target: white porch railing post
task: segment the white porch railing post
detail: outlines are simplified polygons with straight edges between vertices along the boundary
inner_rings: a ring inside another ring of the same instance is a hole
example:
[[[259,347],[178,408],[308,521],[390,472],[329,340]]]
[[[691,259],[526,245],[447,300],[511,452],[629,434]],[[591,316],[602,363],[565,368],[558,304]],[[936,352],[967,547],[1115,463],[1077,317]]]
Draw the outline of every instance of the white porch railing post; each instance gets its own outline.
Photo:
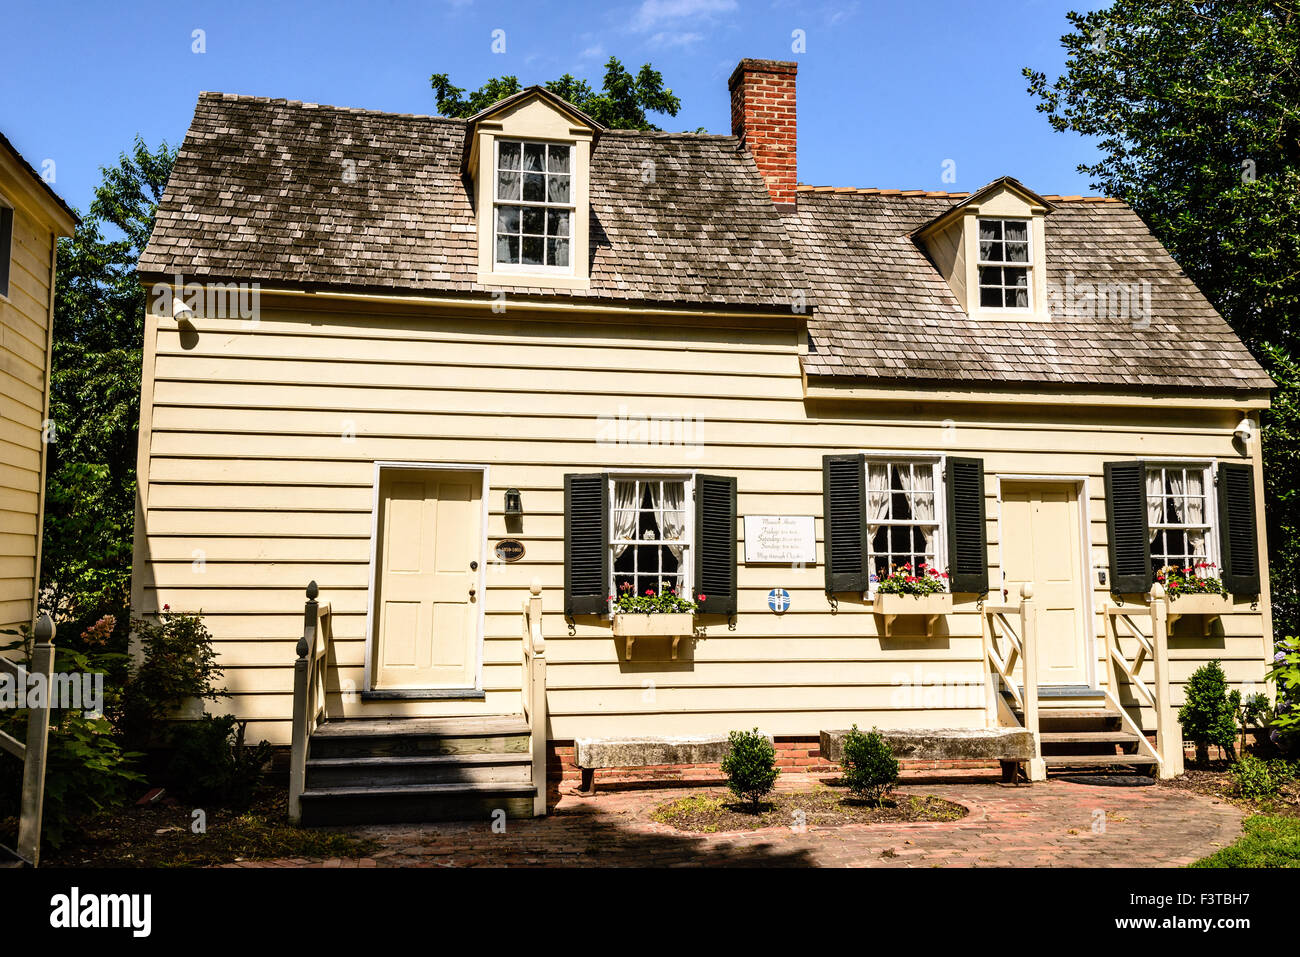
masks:
[[[1031,782],[1046,780],[1046,767],[1042,757],[1038,703],[1037,636],[1037,610],[1033,598],[1033,582],[1024,582],[1021,587],[1021,654],[1023,679],[1022,684],[1025,727],[1031,733],[1033,741],[1033,756],[1028,763],[1027,776]]]
[[[525,678],[530,684],[530,739],[533,782],[535,786],[534,816],[545,816],[547,812],[548,707],[546,691],[546,671],[547,665],[542,618],[543,613],[540,580],[534,579],[530,587],[527,616],[529,632],[527,646],[530,652],[531,666]]]
[[[17,853],[34,867],[38,866],[40,853],[44,790],[48,748],[48,735],[50,724],[50,698],[55,649],[53,644],[56,628],[48,614],[42,614],[35,625],[34,634],[36,640],[29,664],[30,673],[45,675],[46,699],[44,705],[29,710],[24,760]]]
[[[290,759],[288,813],[290,821],[296,824],[301,820],[301,796],[305,787],[307,753],[313,723],[311,685],[312,672],[315,663],[318,617],[318,585],[312,580],[306,591],[309,600],[305,603],[303,636],[296,645],[297,658],[294,664],[294,686],[292,702],[292,742]]]
[[[1171,700],[1168,643],[1169,601],[1166,590],[1159,582],[1152,586],[1151,614],[1153,659],[1153,688],[1156,706],[1157,749],[1163,760],[1158,770],[1161,778],[1175,778],[1184,771],[1182,730]]]

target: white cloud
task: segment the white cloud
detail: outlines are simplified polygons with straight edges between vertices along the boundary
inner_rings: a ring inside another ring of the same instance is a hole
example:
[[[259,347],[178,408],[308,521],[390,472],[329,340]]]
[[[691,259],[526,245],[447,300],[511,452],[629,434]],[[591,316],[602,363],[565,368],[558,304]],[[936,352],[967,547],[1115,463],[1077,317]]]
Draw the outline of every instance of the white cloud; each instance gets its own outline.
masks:
[[[647,32],[661,25],[693,19],[714,17],[720,14],[735,12],[738,8],[736,0],[643,0],[632,23],[632,28],[638,31]]]
[[[648,38],[648,44],[653,47],[663,48],[680,47],[688,47],[703,39],[703,34],[696,32],[683,32],[679,33],[659,32]]]

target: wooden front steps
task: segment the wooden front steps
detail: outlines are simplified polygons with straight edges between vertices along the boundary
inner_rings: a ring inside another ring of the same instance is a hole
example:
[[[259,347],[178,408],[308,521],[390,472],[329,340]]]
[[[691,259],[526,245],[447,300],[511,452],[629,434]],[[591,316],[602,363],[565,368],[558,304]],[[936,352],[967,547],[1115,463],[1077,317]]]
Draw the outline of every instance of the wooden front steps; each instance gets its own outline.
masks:
[[[528,726],[521,715],[462,718],[360,719],[327,721],[315,730],[309,741],[305,788],[302,794],[302,823],[309,825],[365,824],[485,819],[502,810],[507,817],[531,817],[537,789],[533,781]]]
[[[1159,763],[1141,745],[1139,735],[1125,728],[1123,718],[1113,707],[1104,692],[1082,686],[1040,686],[1039,736],[1043,761],[1049,772],[1072,768],[1150,769]],[[1017,719],[1023,721],[1023,715],[1016,711]]]

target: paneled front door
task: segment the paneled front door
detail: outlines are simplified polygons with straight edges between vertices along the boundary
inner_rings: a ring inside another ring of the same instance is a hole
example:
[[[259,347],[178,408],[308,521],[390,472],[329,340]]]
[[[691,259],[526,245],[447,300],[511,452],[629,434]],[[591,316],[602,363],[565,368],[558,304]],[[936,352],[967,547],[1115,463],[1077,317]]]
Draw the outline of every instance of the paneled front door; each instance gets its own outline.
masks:
[[[1032,581],[1037,608],[1039,684],[1082,685],[1089,683],[1087,625],[1081,540],[1080,505],[1076,483],[1001,481],[1001,548],[1005,587],[1014,602],[1024,581]]]
[[[374,665],[372,686],[376,690],[473,689],[477,682],[479,642],[479,570],[482,542],[482,473],[475,471],[388,467],[381,469],[378,507],[374,615]]]

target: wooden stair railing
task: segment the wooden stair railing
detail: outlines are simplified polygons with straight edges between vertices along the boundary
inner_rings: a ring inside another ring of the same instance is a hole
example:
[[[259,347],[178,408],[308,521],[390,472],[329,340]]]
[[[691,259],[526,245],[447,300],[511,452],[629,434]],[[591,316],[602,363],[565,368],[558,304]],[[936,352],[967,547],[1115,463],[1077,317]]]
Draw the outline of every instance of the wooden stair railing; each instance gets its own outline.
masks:
[[[1157,582],[1151,589],[1151,602],[1138,613],[1129,605],[1107,604],[1105,611],[1105,660],[1107,671],[1106,698],[1111,708],[1117,712],[1126,729],[1137,736],[1139,748],[1157,761],[1158,774],[1162,778],[1176,778],[1183,770],[1183,748],[1182,733],[1170,695],[1168,644],[1168,621],[1169,601],[1164,587]],[[1156,743],[1154,747],[1119,699],[1121,680],[1132,688],[1135,698],[1153,710],[1156,722]],[[1125,654],[1121,638],[1121,626],[1135,648],[1131,659]],[[1142,676],[1143,665],[1150,661],[1151,677],[1149,684]],[[1148,619],[1150,635],[1144,632],[1137,619]]]
[[[0,749],[23,761],[23,772],[16,854],[21,861],[32,867],[39,866],[44,792],[51,710],[51,676],[53,671],[55,626],[48,614],[42,614],[32,630],[35,640],[27,667],[0,656],[0,671],[13,677],[18,688],[27,688],[29,675],[44,675],[46,692],[41,706],[29,709],[25,744],[4,732],[0,732]]]
[[[1033,756],[1027,763],[1026,773],[1031,782],[1046,780],[1046,766],[1043,762],[1040,729],[1037,672],[1037,621],[1032,582],[1025,582],[1020,589],[1021,601],[1017,604],[983,604],[982,614],[986,664],[988,669],[988,716],[990,724],[995,726],[1018,722],[1002,700],[1002,691],[1006,691],[1023,716],[1022,727],[1031,732],[1033,740]],[[1020,679],[1016,672],[1017,659],[1020,664]]]
[[[292,823],[301,821],[301,796],[305,788],[308,748],[311,735],[327,711],[327,693],[326,682],[329,654],[332,643],[332,616],[330,604],[317,602],[319,591],[317,583],[312,580],[306,590],[307,600],[305,604],[303,634],[296,647],[297,657],[294,666],[294,685],[292,707],[292,744],[290,760],[289,817]]]
[[[524,657],[523,692],[523,705],[524,715],[530,729],[530,744],[532,763],[532,780],[536,790],[534,801],[534,816],[545,816],[547,812],[546,760],[548,736],[548,709],[546,693],[546,669],[545,642],[542,625],[541,581],[535,579],[530,586],[530,594],[523,602],[523,653]]]

